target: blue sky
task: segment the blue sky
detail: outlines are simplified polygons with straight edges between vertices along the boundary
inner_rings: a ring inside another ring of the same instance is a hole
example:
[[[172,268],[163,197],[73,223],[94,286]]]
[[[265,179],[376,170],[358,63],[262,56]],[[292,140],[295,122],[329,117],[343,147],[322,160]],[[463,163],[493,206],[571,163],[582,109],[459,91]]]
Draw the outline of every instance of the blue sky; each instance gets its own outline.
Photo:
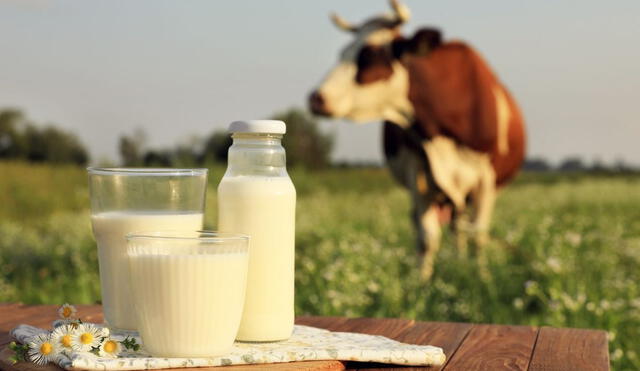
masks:
[[[94,159],[106,156],[117,159],[117,137],[138,127],[146,129],[150,146],[166,146],[200,137],[238,118],[260,118],[294,105],[302,106],[308,93],[336,61],[338,50],[348,42],[350,36],[332,27],[327,16],[333,9],[354,22],[389,9],[385,0],[272,1],[86,1],[0,0],[0,107],[22,107],[37,122],[52,122],[75,131],[90,148]],[[507,0],[467,1],[405,1],[414,16],[404,31],[409,34],[422,25],[440,26],[446,37],[466,40],[482,53],[516,97],[524,111],[528,127],[530,156],[542,156],[555,161],[573,154],[610,161],[620,158],[640,165],[640,66],[640,1],[552,1],[518,2]],[[379,124],[354,125],[346,122],[322,120],[323,129],[337,133],[336,159],[381,160]]]

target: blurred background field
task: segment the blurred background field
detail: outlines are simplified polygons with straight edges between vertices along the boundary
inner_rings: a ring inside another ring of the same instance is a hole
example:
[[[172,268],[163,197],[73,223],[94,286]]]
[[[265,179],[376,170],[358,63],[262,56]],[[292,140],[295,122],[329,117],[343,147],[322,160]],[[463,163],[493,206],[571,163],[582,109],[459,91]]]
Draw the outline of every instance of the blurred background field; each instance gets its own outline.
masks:
[[[609,331],[611,355],[614,369],[638,369],[640,341],[640,270],[640,175],[592,175],[577,173],[524,173],[500,195],[492,228],[493,242],[477,256],[461,254],[455,250],[448,234],[440,251],[434,276],[429,283],[420,283],[414,246],[414,233],[408,217],[410,205],[407,193],[393,182],[385,168],[329,168],[312,172],[297,167],[291,174],[298,191],[296,278],[296,313],[304,314],[415,318],[420,320],[461,321],[599,328]],[[96,250],[90,227],[85,169],[73,166],[28,164],[23,162],[0,162],[0,302],[19,301],[26,303],[97,303],[100,297]],[[216,226],[216,186],[224,170],[219,164],[210,168],[206,227]]]

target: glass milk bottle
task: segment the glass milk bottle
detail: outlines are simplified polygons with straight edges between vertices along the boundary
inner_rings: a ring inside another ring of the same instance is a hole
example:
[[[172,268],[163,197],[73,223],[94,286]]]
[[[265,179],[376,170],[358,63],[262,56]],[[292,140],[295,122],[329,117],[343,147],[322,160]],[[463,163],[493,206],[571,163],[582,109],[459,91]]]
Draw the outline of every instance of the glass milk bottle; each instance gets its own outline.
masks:
[[[250,120],[230,123],[229,130],[232,134],[233,144],[228,151],[228,168],[218,187],[218,214],[220,231],[246,234],[250,236],[249,249],[249,266],[245,304],[237,339],[241,341],[277,341],[289,338],[293,330],[294,318],[294,252],[296,191],[286,169],[286,154],[280,142],[286,130],[285,122],[272,120]]]

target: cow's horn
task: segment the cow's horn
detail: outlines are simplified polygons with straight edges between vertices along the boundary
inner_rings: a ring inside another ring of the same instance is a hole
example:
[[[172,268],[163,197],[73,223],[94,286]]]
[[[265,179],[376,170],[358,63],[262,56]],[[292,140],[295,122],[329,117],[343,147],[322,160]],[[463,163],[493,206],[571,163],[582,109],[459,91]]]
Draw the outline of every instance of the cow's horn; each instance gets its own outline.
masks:
[[[346,20],[335,13],[331,13],[330,17],[333,23],[340,29],[350,32],[354,32],[358,29],[356,27],[352,25],[347,21]]]
[[[390,5],[394,12],[397,19],[400,24],[406,23],[410,18],[411,14],[410,11],[407,6],[403,4],[398,0],[390,0]]]

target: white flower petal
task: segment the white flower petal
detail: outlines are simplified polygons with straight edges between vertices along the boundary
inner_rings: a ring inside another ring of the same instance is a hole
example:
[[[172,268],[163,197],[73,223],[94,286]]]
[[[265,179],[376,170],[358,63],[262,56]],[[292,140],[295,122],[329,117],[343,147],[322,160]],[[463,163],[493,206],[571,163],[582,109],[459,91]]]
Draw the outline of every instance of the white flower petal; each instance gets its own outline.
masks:
[[[69,351],[73,349],[72,343],[73,341],[73,336],[77,331],[75,327],[69,324],[65,324],[54,329],[54,330],[51,334],[51,339],[59,346],[61,350],[65,350]]]
[[[57,345],[51,338],[50,334],[45,333],[34,336],[28,343],[29,348],[27,352],[27,356],[29,360],[39,365],[44,365],[48,363],[57,359],[60,349]],[[45,355],[42,351],[42,346],[47,342],[50,346],[50,351]]]
[[[100,346],[99,350],[99,354],[101,357],[116,358],[122,351],[122,346],[120,342],[114,339],[106,338]],[[110,352],[106,350],[108,344],[113,347]]]
[[[102,339],[102,330],[98,327],[92,324],[86,323],[79,325],[72,337],[72,346],[75,351],[84,352],[88,352],[95,348],[99,347],[100,343]]]
[[[64,303],[58,310],[59,317],[65,320],[69,320],[76,317],[77,311],[77,310],[74,306],[67,303]]]

